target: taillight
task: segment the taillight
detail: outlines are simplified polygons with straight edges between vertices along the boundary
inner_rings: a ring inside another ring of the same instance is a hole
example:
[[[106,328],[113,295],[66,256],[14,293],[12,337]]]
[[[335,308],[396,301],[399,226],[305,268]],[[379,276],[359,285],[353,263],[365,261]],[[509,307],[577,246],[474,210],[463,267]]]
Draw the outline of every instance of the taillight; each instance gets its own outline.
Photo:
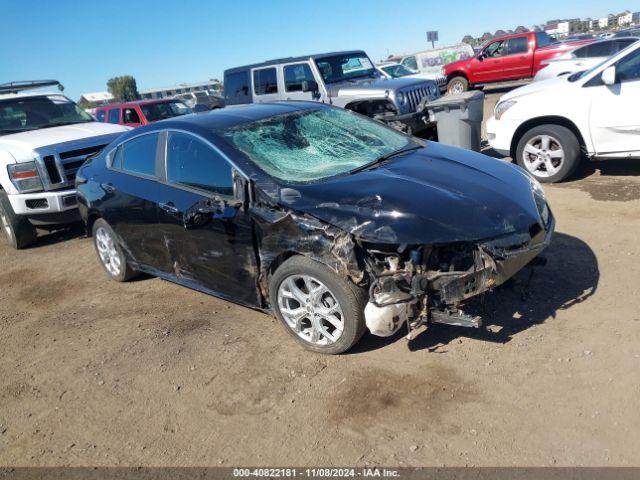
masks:
[[[35,162],[24,162],[26,163],[12,164],[7,166],[9,177],[12,183],[19,192],[23,193],[42,190],[43,186]]]

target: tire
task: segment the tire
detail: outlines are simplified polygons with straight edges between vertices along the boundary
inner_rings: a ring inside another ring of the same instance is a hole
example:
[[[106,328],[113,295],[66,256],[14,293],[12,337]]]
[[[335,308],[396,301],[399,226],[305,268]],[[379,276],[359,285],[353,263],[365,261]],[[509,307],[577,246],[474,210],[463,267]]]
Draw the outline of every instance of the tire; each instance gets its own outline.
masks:
[[[4,191],[0,191],[0,227],[9,245],[16,249],[23,249],[35,243],[37,236],[36,228],[32,225],[27,217],[15,214],[7,196]]]
[[[466,92],[469,88],[469,84],[468,80],[464,77],[460,76],[456,76],[451,79],[448,83],[447,88],[447,92],[450,94],[456,94]]]
[[[326,266],[303,256],[294,256],[285,261],[273,274],[269,281],[269,290],[270,300],[275,316],[283,325],[289,334],[311,351],[326,354],[340,354],[352,348],[360,339],[365,332],[364,309],[366,301],[365,292],[347,279],[343,279]],[[296,311],[297,307],[301,309],[301,318],[297,323],[299,330],[294,327],[291,313],[285,320],[286,310]],[[318,315],[319,309],[333,311],[333,315]],[[310,300],[306,307],[303,301],[299,301],[300,294]],[[309,299],[309,289],[319,291]],[[296,297],[293,293],[292,284],[298,287]],[[336,323],[341,324],[342,330],[334,328]],[[331,321],[326,320],[331,317]]]
[[[569,177],[575,170],[579,163],[581,154],[579,141],[574,133],[564,126],[548,124],[535,127],[525,133],[518,142],[515,155],[517,164],[530,173],[539,181],[543,183],[552,183],[559,182]]]
[[[92,236],[97,254],[101,264],[111,279],[120,282],[125,282],[137,276],[138,272],[131,268],[117,240],[117,238],[113,230],[105,220],[100,218],[94,222],[92,230]]]

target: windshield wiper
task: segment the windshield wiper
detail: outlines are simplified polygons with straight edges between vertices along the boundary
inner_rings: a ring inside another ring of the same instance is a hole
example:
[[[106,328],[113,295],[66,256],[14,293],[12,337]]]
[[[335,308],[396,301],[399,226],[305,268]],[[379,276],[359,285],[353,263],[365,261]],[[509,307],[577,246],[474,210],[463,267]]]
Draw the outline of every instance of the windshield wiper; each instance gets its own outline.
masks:
[[[1,129],[0,131],[0,135],[4,135],[9,134],[24,132],[32,130],[33,129]]]
[[[389,160],[395,157],[406,153],[412,151],[422,149],[423,147],[419,145],[414,146],[400,149],[387,154],[383,155],[368,163],[354,169],[349,172],[349,174],[353,174],[369,169],[373,167]]]
[[[38,129],[51,128],[61,126],[71,125],[83,123],[89,123],[95,121],[93,120],[80,120],[82,121],[64,122],[56,122],[45,125],[38,127]]]

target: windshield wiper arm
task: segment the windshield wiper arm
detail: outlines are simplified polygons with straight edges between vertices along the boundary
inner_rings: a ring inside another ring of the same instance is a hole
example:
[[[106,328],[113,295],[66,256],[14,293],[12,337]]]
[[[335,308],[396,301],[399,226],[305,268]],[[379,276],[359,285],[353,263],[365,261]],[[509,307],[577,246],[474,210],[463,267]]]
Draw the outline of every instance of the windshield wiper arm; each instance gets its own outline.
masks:
[[[370,162],[354,169],[349,172],[349,174],[357,173],[361,171],[366,170],[380,164],[392,158],[403,154],[412,151],[422,149],[423,147],[419,145],[414,146],[405,148],[397,150],[381,156]]]
[[[81,120],[83,121],[65,122],[57,122],[37,127],[39,129],[47,128],[51,128],[60,126],[73,125],[83,123],[89,123],[94,121],[92,120]]]

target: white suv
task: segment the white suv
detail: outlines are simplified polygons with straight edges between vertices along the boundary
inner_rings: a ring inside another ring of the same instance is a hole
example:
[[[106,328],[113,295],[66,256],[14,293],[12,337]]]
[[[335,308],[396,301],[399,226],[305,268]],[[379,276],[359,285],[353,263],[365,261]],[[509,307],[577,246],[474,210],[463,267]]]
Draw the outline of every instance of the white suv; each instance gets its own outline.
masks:
[[[590,159],[619,158],[640,158],[640,41],[586,71],[530,84],[512,91],[500,98],[495,108],[494,115],[487,123],[488,140],[492,148],[505,156],[509,156],[541,182],[558,182],[569,176],[577,166],[583,151]]]
[[[10,245],[16,248],[24,248],[36,240],[36,226],[45,228],[79,220],[75,188],[75,173],[88,156],[96,153],[129,128],[123,126],[96,122],[73,102],[59,93],[19,93],[26,89],[58,84],[54,81],[24,82],[0,85],[0,224]]]

